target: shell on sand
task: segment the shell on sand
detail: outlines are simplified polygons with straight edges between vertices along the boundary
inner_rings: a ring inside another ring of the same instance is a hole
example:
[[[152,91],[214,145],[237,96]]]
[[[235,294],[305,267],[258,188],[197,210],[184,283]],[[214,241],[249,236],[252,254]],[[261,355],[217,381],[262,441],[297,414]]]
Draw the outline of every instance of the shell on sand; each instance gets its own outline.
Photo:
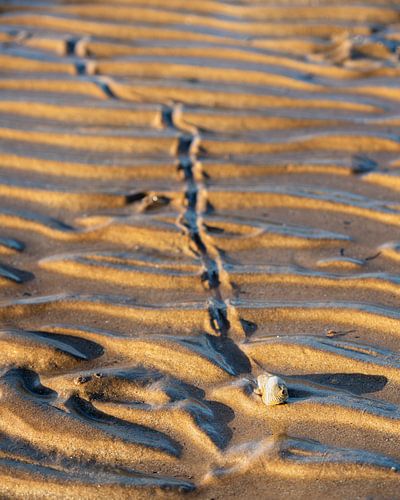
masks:
[[[285,383],[282,379],[277,376],[267,373],[257,376],[257,386],[254,391],[257,394],[261,396],[263,401],[265,405],[269,406],[281,404],[287,401],[288,397],[288,391],[287,387]]]

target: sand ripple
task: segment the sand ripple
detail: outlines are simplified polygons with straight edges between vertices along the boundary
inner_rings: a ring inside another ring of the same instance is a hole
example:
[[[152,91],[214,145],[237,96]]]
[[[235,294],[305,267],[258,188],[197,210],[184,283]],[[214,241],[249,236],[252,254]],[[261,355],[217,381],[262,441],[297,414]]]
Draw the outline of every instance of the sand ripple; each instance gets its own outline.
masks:
[[[0,13],[0,494],[1,498],[144,498],[192,493],[202,498],[398,498],[400,462],[399,442],[400,402],[399,309],[400,141],[397,128],[400,123],[400,9],[393,0],[322,1],[117,0],[2,2]],[[253,393],[250,378],[266,369],[283,377],[289,388],[288,404],[267,409]]]

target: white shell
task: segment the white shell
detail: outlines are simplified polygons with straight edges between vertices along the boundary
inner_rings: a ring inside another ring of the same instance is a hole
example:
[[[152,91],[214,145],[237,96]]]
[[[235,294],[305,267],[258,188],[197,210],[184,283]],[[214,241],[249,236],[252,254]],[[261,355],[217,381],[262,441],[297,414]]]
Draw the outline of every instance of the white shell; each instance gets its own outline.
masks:
[[[268,406],[277,405],[284,403],[288,398],[288,391],[287,387],[285,383],[282,379],[277,376],[265,373],[257,377],[257,388],[253,391],[262,397],[264,404]]]

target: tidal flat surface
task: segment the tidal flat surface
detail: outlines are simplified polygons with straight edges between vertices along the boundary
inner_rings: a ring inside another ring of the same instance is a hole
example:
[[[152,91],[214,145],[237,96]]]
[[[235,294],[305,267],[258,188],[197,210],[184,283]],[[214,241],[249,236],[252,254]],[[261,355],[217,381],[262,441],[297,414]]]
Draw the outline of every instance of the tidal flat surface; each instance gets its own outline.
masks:
[[[122,499],[164,497],[288,499],[400,498],[400,131],[400,4],[389,0],[190,0],[2,0],[0,12],[0,498],[15,499]],[[268,408],[252,391],[251,380],[266,371],[280,376],[289,387],[288,403]]]

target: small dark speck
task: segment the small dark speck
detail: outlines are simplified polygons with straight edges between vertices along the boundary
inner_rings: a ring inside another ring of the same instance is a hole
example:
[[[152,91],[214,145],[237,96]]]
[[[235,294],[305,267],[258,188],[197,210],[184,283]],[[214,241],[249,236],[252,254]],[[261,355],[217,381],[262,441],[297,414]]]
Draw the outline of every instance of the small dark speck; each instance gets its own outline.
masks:
[[[346,249],[342,248],[340,250],[340,255],[343,256],[344,256],[345,250]]]
[[[75,381],[76,384],[79,385],[84,384],[90,381],[91,379],[91,377],[89,376],[79,376]]]
[[[23,296],[28,296],[29,297],[33,295],[29,292],[25,292],[24,291]]]

